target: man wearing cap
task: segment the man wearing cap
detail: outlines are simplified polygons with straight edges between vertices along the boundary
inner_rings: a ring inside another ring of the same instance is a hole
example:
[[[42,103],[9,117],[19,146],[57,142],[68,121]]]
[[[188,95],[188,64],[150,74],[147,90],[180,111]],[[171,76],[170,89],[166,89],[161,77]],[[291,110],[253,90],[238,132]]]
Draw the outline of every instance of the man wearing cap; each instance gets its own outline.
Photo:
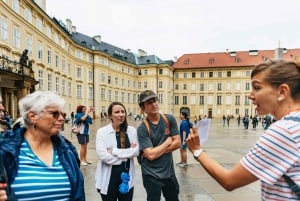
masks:
[[[148,117],[137,127],[138,139],[141,151],[139,159],[141,166],[143,182],[144,187],[147,193],[147,201],[159,201],[161,198],[161,193],[162,191],[166,201],[179,201],[179,185],[175,173],[172,152],[180,147],[180,138],[177,123],[174,117],[168,114],[164,115],[159,113],[159,104],[157,95],[151,90],[142,91],[139,97],[139,105],[143,113]]]

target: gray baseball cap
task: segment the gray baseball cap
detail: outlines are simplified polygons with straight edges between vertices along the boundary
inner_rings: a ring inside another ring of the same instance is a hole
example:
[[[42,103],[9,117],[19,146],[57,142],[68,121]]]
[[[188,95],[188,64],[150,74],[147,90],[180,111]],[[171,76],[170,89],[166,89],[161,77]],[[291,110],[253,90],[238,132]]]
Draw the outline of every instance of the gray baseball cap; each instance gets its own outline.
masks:
[[[139,105],[142,106],[140,105],[147,101],[153,98],[157,98],[156,99],[158,98],[156,94],[151,90],[146,90],[142,92],[141,91],[139,98]]]

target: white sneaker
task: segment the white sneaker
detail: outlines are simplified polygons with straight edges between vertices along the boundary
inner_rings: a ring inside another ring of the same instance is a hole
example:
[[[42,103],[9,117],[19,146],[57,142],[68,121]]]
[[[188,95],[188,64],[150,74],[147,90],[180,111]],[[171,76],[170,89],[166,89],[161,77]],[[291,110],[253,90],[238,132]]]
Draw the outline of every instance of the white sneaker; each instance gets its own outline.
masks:
[[[87,166],[89,164],[85,162],[81,162],[80,165],[83,166]]]

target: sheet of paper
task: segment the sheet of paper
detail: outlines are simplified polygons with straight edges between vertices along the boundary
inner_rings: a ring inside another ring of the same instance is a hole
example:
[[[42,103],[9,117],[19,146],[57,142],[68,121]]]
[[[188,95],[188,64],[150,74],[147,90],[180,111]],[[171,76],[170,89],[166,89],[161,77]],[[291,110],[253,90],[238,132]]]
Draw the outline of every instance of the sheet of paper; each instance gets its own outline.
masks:
[[[207,118],[205,119],[203,119],[197,122],[197,126],[198,132],[200,139],[200,145],[203,145],[208,139],[208,134],[211,121],[211,119]]]

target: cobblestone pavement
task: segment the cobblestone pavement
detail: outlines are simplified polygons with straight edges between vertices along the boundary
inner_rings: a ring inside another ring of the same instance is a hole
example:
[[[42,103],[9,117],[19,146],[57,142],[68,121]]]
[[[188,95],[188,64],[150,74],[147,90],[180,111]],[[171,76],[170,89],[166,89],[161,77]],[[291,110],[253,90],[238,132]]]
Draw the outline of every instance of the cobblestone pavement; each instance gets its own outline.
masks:
[[[260,186],[259,181],[228,193],[218,183],[209,176],[201,166],[201,165],[194,160],[192,155],[189,151],[188,156],[188,167],[182,168],[175,166],[176,173],[180,187],[180,201],[253,201],[260,200]],[[230,121],[231,125],[228,127],[223,127],[221,120],[213,119],[211,123],[208,140],[203,147],[209,155],[217,161],[223,166],[227,168],[231,168],[245,155],[255,142],[263,131],[261,125],[256,129],[249,128],[247,131],[242,126],[238,127],[234,119]],[[91,127],[90,138],[90,142],[88,145],[88,160],[94,161],[92,165],[81,167],[85,180],[85,189],[87,201],[91,201],[102,200],[95,189],[94,176],[97,162],[97,158],[95,150],[95,137],[97,129],[110,122],[106,120],[95,119]],[[136,160],[137,171],[136,176],[137,179],[134,191],[134,201],[146,201],[146,194],[142,183],[140,167]],[[64,135],[74,143],[79,151],[79,146],[75,135],[71,136],[70,131],[71,124],[69,123],[65,125],[65,130]],[[174,163],[179,162],[180,156],[179,149],[173,153]],[[135,121],[129,117],[128,119],[129,125],[137,127],[141,121]],[[161,200],[164,200],[163,195]]]

